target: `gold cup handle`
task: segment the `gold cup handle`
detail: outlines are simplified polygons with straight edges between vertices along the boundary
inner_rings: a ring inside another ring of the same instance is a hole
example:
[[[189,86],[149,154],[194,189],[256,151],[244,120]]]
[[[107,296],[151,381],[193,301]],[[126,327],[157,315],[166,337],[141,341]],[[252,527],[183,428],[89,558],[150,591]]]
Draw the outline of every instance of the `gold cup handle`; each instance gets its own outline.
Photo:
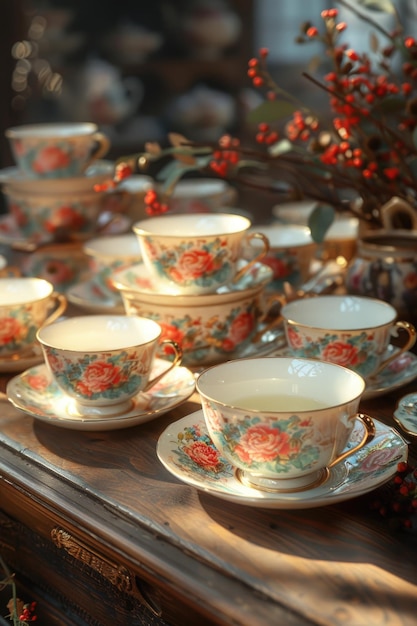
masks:
[[[57,308],[53,312],[48,315],[46,319],[42,325],[42,327],[47,325],[51,323],[57,319],[63,314],[67,307],[67,300],[64,295],[54,291],[51,295],[51,299]]]
[[[268,253],[270,249],[270,243],[268,238],[262,233],[258,232],[253,232],[255,233],[250,233],[247,237],[247,243],[249,243],[255,239],[261,240],[263,244],[261,251],[236,273],[233,279],[233,283],[237,282],[257,263],[261,261]]]
[[[351,455],[355,453],[363,447],[373,439],[376,433],[375,425],[371,417],[366,414],[361,413],[357,413],[355,417],[364,424],[364,434],[361,440],[357,445],[350,449],[342,453],[335,458],[331,463],[327,465],[327,468],[330,468],[337,464]]]
[[[142,391],[143,392],[147,391],[158,382],[169,372],[176,366],[180,364],[183,356],[183,351],[180,345],[176,342],[168,339],[161,341],[160,346],[171,346],[174,351],[174,359],[170,363],[169,367],[159,374],[150,380],[148,382]]]
[[[90,156],[84,167],[84,170],[96,160],[101,158],[105,156],[108,152],[110,148],[111,143],[109,138],[104,134],[100,132],[97,132],[92,135],[93,140],[97,143],[97,146]]]
[[[404,330],[408,334],[408,338],[405,344],[394,351],[392,355],[381,362],[377,369],[370,377],[371,378],[375,376],[391,362],[399,357],[403,353],[407,351],[414,346],[417,338],[417,333],[415,327],[410,323],[406,321],[400,320],[394,323],[392,330],[398,329],[399,330]]]

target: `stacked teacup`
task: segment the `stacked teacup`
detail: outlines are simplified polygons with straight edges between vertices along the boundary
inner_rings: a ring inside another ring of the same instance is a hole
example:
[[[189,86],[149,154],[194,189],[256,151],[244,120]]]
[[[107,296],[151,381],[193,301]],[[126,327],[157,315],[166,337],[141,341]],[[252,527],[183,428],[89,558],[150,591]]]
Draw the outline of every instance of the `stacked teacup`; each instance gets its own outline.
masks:
[[[44,123],[19,126],[7,129],[5,133],[18,167],[7,168],[0,172],[0,181],[5,198],[13,225],[7,224],[3,230],[7,234],[8,227],[11,244],[16,238],[23,249],[25,244],[35,247],[50,242],[66,242],[78,236],[85,237],[96,231],[101,209],[101,202],[105,193],[94,191],[96,186],[112,176],[114,167],[110,162],[101,160],[111,146],[108,139],[93,123]]]
[[[142,262],[112,273],[112,282],[121,295],[126,313],[150,318],[161,324],[163,337],[175,339],[183,348],[183,365],[198,367],[228,359],[242,356],[245,348],[264,330],[271,330],[266,321],[267,302],[265,296],[265,285],[272,279],[272,271],[261,262],[269,248],[268,239],[262,233],[250,232],[251,221],[240,214],[226,213],[172,214],[153,217],[137,222],[132,227],[140,245]],[[243,254],[251,241],[261,242],[260,249],[252,250],[252,256]]]

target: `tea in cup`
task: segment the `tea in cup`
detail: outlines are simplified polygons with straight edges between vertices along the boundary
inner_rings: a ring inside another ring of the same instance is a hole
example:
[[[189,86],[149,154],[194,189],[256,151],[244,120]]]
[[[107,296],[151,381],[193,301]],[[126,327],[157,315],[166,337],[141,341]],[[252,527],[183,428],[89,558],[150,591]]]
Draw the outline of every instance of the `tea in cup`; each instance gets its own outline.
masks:
[[[74,405],[69,409],[74,415],[87,416],[97,415],[102,417],[118,415],[130,409],[132,405],[132,398],[139,393],[147,391],[172,369],[181,362],[182,354],[181,348],[174,341],[168,340],[160,342],[161,328],[156,322],[136,316],[114,315],[85,315],[62,320],[41,328],[37,334],[47,366],[55,382],[66,395],[74,400]],[[173,359],[167,361],[167,368],[157,376],[150,378],[153,363],[159,347],[174,353]]]
[[[413,325],[405,321],[396,321],[397,313],[393,306],[383,301],[367,297],[344,295],[324,295],[311,298],[299,299],[286,304],[281,309],[288,346],[292,354],[297,357],[315,358],[334,363],[350,368],[365,378],[375,375],[388,365],[402,353],[410,349],[416,341],[416,331]],[[388,350],[391,336],[399,330],[403,331],[407,337],[405,343],[390,354]]]
[[[110,147],[110,141],[103,133],[99,132],[97,125],[92,123],[59,122],[22,125],[6,129],[5,135],[9,142],[13,155],[18,166],[28,177],[37,178],[61,178],[77,176],[84,173],[85,169],[94,161],[103,157],[108,151]]]
[[[83,249],[85,255],[87,256],[91,275],[91,280],[105,296],[114,297],[118,292],[111,279],[112,274],[117,270],[121,270],[132,266],[141,260],[140,246],[137,237],[132,233],[119,235],[98,237],[91,240],[84,244]]]
[[[207,369],[198,377],[196,387],[201,399],[203,412],[209,435],[220,454],[236,468],[236,475],[244,484],[260,490],[291,493],[317,487],[327,480],[331,468],[359,450],[374,436],[375,428],[371,417],[357,412],[360,400],[365,388],[363,377],[346,368],[318,360],[287,357],[264,357],[230,361]],[[358,419],[363,424],[363,435],[360,441],[346,449],[352,431]]]
[[[67,304],[65,296],[54,291],[54,286],[49,282],[43,279],[32,277],[12,277],[8,278],[0,278],[0,361],[4,359],[16,360],[33,355],[35,348],[38,344],[36,337],[36,333],[40,327],[54,321],[65,311]]]
[[[143,261],[161,292],[188,295],[195,295],[212,293],[222,286],[238,280],[268,253],[269,243],[266,236],[257,232],[248,233],[251,223],[249,219],[238,214],[216,213],[207,213],[198,215],[165,215],[136,222],[132,227],[140,243]],[[243,253],[243,246],[256,239],[262,240],[261,249],[257,248],[247,264],[238,272],[237,264]]]

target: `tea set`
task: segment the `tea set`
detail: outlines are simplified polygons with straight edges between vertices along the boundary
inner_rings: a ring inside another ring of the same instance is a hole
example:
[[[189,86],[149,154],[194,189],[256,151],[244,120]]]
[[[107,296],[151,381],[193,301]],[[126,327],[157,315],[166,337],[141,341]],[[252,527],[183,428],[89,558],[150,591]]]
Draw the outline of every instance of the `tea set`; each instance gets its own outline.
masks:
[[[60,428],[87,431],[115,430],[137,426],[165,414],[195,395],[202,409],[171,424],[161,434],[157,443],[157,459],[178,479],[224,500],[263,508],[309,508],[338,502],[371,491],[394,475],[399,460],[407,460],[407,443],[396,430],[359,411],[360,400],[385,393],[417,377],[417,358],[410,351],[416,340],[416,330],[410,322],[398,318],[394,306],[371,296],[320,293],[310,271],[318,251],[305,224],[278,224],[254,228],[250,218],[221,206],[210,212],[177,212],[135,220],[127,232],[97,233],[92,229],[81,245],[86,276],[62,293],[44,277],[9,274],[7,258],[3,263],[0,276],[0,372],[16,374],[7,382],[6,397],[16,408],[40,421]],[[22,181],[22,193],[35,196],[33,184],[44,183],[69,189],[73,180],[88,188],[90,177],[86,170],[94,144],[101,144],[94,126],[82,124],[55,130],[54,140],[43,126],[28,129],[29,142],[23,127],[7,134],[13,142],[19,168],[2,174],[7,194]],[[400,402],[393,419],[408,433],[413,416],[417,427],[417,395]],[[66,143],[70,144],[67,161],[79,157],[62,178],[57,171],[65,163]],[[390,342],[397,332],[403,339],[400,348]],[[69,315],[68,304],[81,311]],[[45,232],[43,217],[36,230]],[[51,147],[49,160],[42,154]],[[296,297],[289,297],[289,283]],[[50,186],[51,198],[58,192]]]

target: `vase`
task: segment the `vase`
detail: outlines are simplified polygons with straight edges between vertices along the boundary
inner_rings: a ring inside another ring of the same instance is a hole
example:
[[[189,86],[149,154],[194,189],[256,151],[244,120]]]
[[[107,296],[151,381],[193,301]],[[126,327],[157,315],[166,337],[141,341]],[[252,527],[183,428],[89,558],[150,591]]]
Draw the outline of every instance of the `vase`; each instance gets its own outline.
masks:
[[[364,233],[358,242],[356,254],[349,264],[346,273],[345,284],[347,292],[351,294],[370,296],[390,303],[397,311],[399,318],[411,322],[415,325],[417,321],[417,214],[408,204],[395,197],[380,210],[385,228]],[[393,227],[400,212],[408,215],[411,229],[397,229]]]

